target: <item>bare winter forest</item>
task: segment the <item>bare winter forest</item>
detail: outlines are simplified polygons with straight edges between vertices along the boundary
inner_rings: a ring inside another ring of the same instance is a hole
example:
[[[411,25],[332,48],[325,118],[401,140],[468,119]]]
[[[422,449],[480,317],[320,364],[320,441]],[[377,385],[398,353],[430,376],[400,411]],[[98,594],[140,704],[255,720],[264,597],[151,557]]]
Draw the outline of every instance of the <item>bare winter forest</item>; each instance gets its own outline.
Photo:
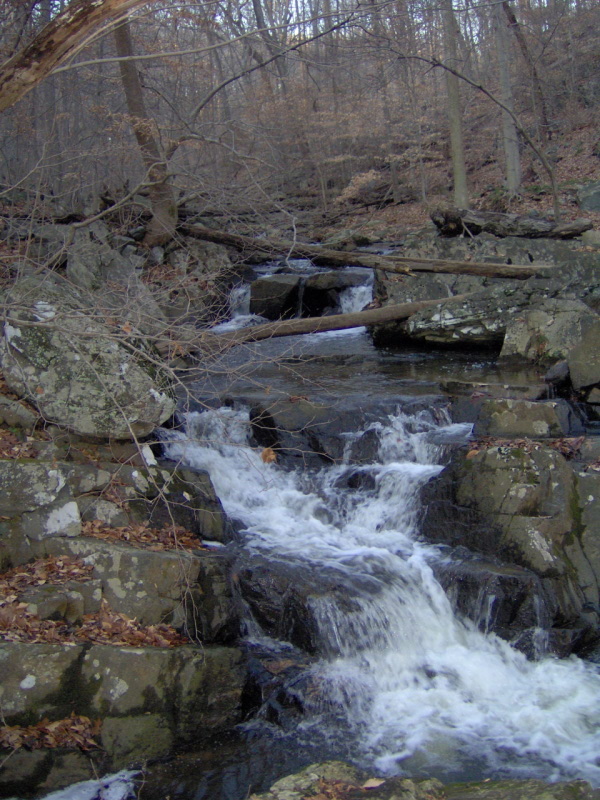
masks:
[[[174,233],[177,210],[233,223],[238,230],[276,224],[288,232],[310,219],[310,230],[326,229],[349,213],[360,213],[366,225],[411,226],[426,218],[426,206],[445,198],[460,206],[502,211],[538,210],[543,215],[554,209],[569,219],[576,214],[574,195],[579,184],[600,178],[600,5],[594,0],[372,0],[224,0],[156,2],[3,0],[0,40],[0,195],[4,213],[80,221],[127,199],[127,225],[134,223],[136,214],[153,216],[148,243],[164,241]]]

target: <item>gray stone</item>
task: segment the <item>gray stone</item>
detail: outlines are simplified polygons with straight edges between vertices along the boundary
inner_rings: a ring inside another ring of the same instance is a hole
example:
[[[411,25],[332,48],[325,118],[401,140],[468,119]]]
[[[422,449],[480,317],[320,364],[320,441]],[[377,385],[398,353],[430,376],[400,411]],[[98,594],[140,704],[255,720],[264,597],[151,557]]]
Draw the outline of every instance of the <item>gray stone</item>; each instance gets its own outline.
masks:
[[[41,793],[51,792],[76,783],[97,777],[97,770],[89,753],[79,752],[59,752],[53,751],[51,755],[51,767],[43,782],[38,786]]]
[[[237,648],[223,647],[197,648],[186,647],[175,650],[175,659],[180,665],[174,685],[175,693],[174,707],[175,713],[175,728],[177,737],[180,741],[191,743],[205,739],[212,733],[229,729],[240,721],[240,707],[242,691],[245,681],[244,661],[241,653]]]
[[[128,526],[129,521],[128,515],[116,504],[101,497],[89,496],[79,497],[77,501],[81,517],[85,521],[89,521],[98,520],[112,527]]]
[[[137,619],[143,624],[154,624],[164,622],[180,626],[186,622],[188,612],[183,601],[186,596],[190,605],[199,601],[198,592],[194,590],[200,565],[200,559],[187,553],[170,551],[159,552],[110,541],[79,537],[74,539],[45,541],[43,549],[38,555],[57,555],[66,554],[83,559],[86,563],[94,565],[94,574],[102,583],[103,597],[114,611]]]
[[[305,283],[305,289],[311,290],[324,291],[335,290],[339,291],[346,288],[362,285],[365,283],[365,278],[368,277],[370,271],[360,270],[346,270],[344,271],[336,270],[316,273],[307,277]]]
[[[421,311],[409,318],[404,325],[405,332],[410,338],[435,343],[452,344],[463,343],[492,345],[502,343],[509,319],[527,307],[531,301],[531,293],[515,283],[514,285],[495,286],[479,291],[459,302],[442,307],[432,307]]]
[[[582,430],[579,422],[565,400],[534,402],[523,400],[498,399],[483,401],[473,432],[475,436],[516,437],[546,438],[580,434]]]
[[[582,233],[580,238],[585,245],[590,246],[600,246],[600,230],[589,230]]]
[[[583,331],[580,340],[569,353],[567,357],[572,384],[577,391],[600,383],[600,320]]]
[[[14,797],[15,792],[21,793],[21,787],[26,791],[35,777],[43,774],[49,767],[51,757],[48,751],[40,750],[28,751],[24,749],[8,751],[0,750],[0,759],[2,759],[2,769],[0,769],[0,791],[3,797]]]
[[[245,680],[241,653],[237,648],[187,646],[176,648],[141,647],[122,647],[106,645],[56,645],[13,642],[0,642],[0,666],[3,677],[0,692],[3,717],[7,724],[30,724],[44,718],[61,719],[74,713],[91,717],[118,717],[124,719],[146,715],[158,715],[150,727],[160,731],[161,750],[176,736],[181,741],[193,741],[230,728],[239,721],[241,692]],[[108,735],[116,752],[127,752],[125,732],[120,741],[116,722]],[[136,732],[144,725],[131,723],[131,738],[138,740]],[[169,720],[170,733],[165,733],[163,720]],[[121,730],[127,732],[127,724]]]
[[[49,585],[35,588],[25,592],[19,596],[19,602],[27,604],[27,610],[42,619],[63,619],[70,623],[74,623],[82,619],[85,612],[83,595],[79,591],[66,589],[62,586],[55,586]]]
[[[155,551],[122,543],[79,537],[72,539],[45,540],[37,549],[36,556],[68,554],[77,557],[94,566],[94,577],[101,582],[102,595],[113,611],[135,618],[143,624],[168,623],[185,629],[205,642],[230,642],[236,637],[239,627],[239,617],[228,578],[229,558],[219,553],[207,553],[199,556],[183,551]]]
[[[596,322],[600,322],[600,318],[586,305],[580,301],[553,298],[545,300],[524,310],[521,314],[509,319],[500,358],[505,358],[518,356],[533,361],[564,359],[581,340],[584,333]]]
[[[159,714],[145,714],[137,716],[130,716],[123,718],[110,717],[103,720],[101,735],[102,746],[111,760],[111,769],[121,769],[127,767],[143,765],[150,760],[167,756],[173,748],[174,738],[167,718]]]
[[[71,646],[14,642],[0,642],[0,671],[2,678],[0,685],[0,704],[6,724],[18,724],[28,720],[28,724],[39,721],[48,715],[56,715],[60,718],[68,716],[77,706],[77,688],[71,677],[78,668],[78,664],[83,652],[83,646],[75,645]]]
[[[73,499],[67,484],[68,478],[68,472],[61,468],[51,466],[33,461],[16,460],[0,460],[0,514],[10,516],[44,507],[49,506],[61,501],[66,502]]]
[[[257,279],[251,285],[250,312],[273,320],[293,317],[298,311],[300,276],[287,274],[271,276]]]
[[[588,211],[600,211],[600,182],[594,182],[583,185],[577,190],[577,201],[580,209]]]
[[[1,365],[9,388],[34,403],[45,418],[60,424],[81,435],[104,438],[128,439],[146,435],[173,413],[175,402],[166,388],[151,375],[150,363],[144,360],[143,348],[134,353],[123,347],[116,336],[90,316],[89,306],[80,294],[66,284],[60,286],[48,281],[25,280],[11,289],[11,300],[22,306],[9,311],[2,342]]]
[[[77,536],[81,531],[81,522],[78,508],[68,485],[68,471],[55,464],[51,465],[22,459],[24,460],[0,460],[0,514],[12,519],[9,525],[16,540],[21,539],[20,549],[29,540],[40,541],[48,537],[61,536]]]
[[[336,794],[340,791],[349,796],[367,796],[373,800],[441,800],[446,797],[446,789],[438,779],[411,780],[407,778],[369,779],[369,774],[350,765],[339,761],[329,761],[308,766],[296,773],[285,777],[273,784],[268,792],[250,795],[250,800],[303,800],[310,797],[330,794],[329,789]]]
[[[594,579],[589,588],[593,592],[599,593],[600,585],[600,471],[576,471],[577,489],[578,515],[574,529],[574,533],[579,539],[584,555],[593,575]],[[599,602],[592,598],[592,602]]]
[[[16,427],[21,428],[30,434],[41,421],[40,415],[29,409],[17,401],[10,398],[4,395],[0,395],[0,424],[4,424],[8,427]]]

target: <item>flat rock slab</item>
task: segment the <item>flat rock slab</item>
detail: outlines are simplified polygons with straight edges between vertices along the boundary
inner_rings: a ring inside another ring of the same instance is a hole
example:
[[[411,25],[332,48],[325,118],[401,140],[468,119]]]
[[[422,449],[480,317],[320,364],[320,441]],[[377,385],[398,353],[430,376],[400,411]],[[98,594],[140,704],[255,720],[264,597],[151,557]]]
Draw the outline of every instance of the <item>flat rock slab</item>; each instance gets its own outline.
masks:
[[[475,436],[516,437],[548,438],[582,434],[584,432],[581,424],[566,401],[558,400],[539,402],[531,402],[524,400],[501,399],[483,401],[473,432]]]

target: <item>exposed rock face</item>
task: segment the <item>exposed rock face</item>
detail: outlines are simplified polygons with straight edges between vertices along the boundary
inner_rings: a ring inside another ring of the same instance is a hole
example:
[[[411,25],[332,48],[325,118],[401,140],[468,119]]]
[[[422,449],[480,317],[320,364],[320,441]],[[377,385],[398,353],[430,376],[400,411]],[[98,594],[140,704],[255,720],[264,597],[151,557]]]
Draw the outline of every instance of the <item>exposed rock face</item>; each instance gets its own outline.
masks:
[[[580,187],[577,193],[577,200],[579,207],[583,210],[592,211],[596,211],[600,210],[600,182],[592,182]]]
[[[134,346],[133,351],[123,346],[110,328],[97,321],[86,299],[67,284],[55,281],[47,275],[44,280],[27,279],[14,286],[8,297],[8,319],[4,327],[0,358],[5,379],[11,389],[34,404],[46,420],[55,422],[81,435],[99,438],[128,439],[145,436],[174,413],[175,403],[161,374],[152,375],[150,363],[144,356],[143,346]]]
[[[188,646],[181,648],[130,647],[38,644],[0,641],[0,661],[3,677],[0,695],[7,724],[18,724],[28,720],[38,721],[46,716],[61,719],[73,712],[108,722],[104,744],[110,756],[116,757],[115,767],[138,761],[152,748],[154,756],[168,754],[174,741],[184,743],[228,729],[238,721],[243,672],[240,652],[234,648]],[[140,726],[146,734],[151,730],[160,737],[152,745],[140,733]],[[145,725],[142,718],[149,713],[151,717]],[[136,742],[135,749],[131,745],[132,736]]]
[[[508,780],[456,783],[446,786],[436,779],[415,780],[399,777],[384,779],[374,778],[365,772],[342,762],[331,761],[311,765],[274,783],[268,792],[250,795],[250,800],[304,800],[308,797],[327,796],[334,792],[341,792],[349,798],[368,796],[374,800],[454,800],[597,800],[600,796],[600,790],[594,790],[584,781],[574,781],[567,783],[548,783],[538,780]]]
[[[531,437],[535,438],[556,437],[582,434],[583,430],[581,423],[565,400],[556,400],[541,402],[533,402],[525,400],[501,399],[489,399],[482,402],[473,433],[477,436],[516,437]]]
[[[600,318],[586,305],[578,300],[565,300],[556,298],[543,301],[525,310],[517,316],[509,318],[500,358],[519,357],[532,361],[565,359],[580,342],[590,328],[600,323]]]
[[[600,384],[600,319],[591,324],[583,333],[580,340],[570,351],[567,358],[571,380],[575,389],[589,389],[595,385]]]
[[[546,332],[541,318],[533,316],[529,321],[524,315],[531,305],[541,305],[546,314],[553,313],[547,303],[549,297],[581,302],[594,311],[600,310],[600,249],[584,250],[579,242],[560,242],[544,239],[527,240],[510,237],[501,239],[485,233],[474,237],[447,239],[426,230],[406,237],[398,251],[398,255],[511,264],[540,264],[541,278],[532,278],[523,282],[465,276],[435,275],[392,276],[380,271],[376,272],[375,295],[384,305],[423,299],[441,299],[458,294],[474,292],[474,296],[460,305],[453,305],[450,315],[435,318],[436,310],[421,314],[405,323],[389,323],[373,328],[375,343],[389,345],[412,337],[433,343],[454,344],[464,343],[501,345],[508,326],[513,327],[516,319],[524,318],[525,330],[518,326],[514,335],[519,344],[513,342],[506,354],[513,354],[515,348],[523,348],[528,351],[528,358],[534,357],[535,347],[543,347],[542,357],[556,345],[560,348],[561,336],[576,331],[578,325],[583,325],[584,309],[578,308],[582,321],[564,319],[560,307],[556,308],[557,319],[555,329]],[[526,332],[530,327],[530,341],[524,341]],[[536,340],[536,332],[541,338],[541,343]]]
[[[299,289],[301,280],[299,276],[283,274],[260,278],[253,282],[251,286],[250,312],[265,317],[271,320],[292,318],[298,311],[299,301]]]
[[[597,546],[597,510],[600,481],[596,481],[597,473],[584,471],[580,464],[574,468],[561,454],[539,443],[515,442],[468,453],[458,452],[448,468],[425,488],[424,534],[427,538],[467,547],[473,551],[490,555],[529,570],[540,579],[541,584],[531,585],[530,590],[542,604],[551,626],[554,645],[561,654],[598,638],[598,618],[591,609],[597,607],[600,578],[600,551]]]

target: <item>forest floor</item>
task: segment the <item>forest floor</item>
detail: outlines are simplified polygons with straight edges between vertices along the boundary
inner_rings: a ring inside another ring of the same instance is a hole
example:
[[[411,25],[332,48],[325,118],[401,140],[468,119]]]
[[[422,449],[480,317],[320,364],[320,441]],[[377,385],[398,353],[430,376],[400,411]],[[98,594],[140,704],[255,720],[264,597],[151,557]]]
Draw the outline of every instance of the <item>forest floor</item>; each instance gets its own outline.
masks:
[[[502,166],[495,159],[483,164],[473,153],[470,160],[468,155],[468,177],[473,209],[553,218],[551,193],[548,179],[539,163],[524,154],[523,161],[523,189],[519,196],[509,199],[503,189]],[[326,215],[320,222],[315,214],[313,231],[320,239],[325,239],[345,229],[359,231],[374,240],[393,241],[430,223],[429,212],[433,207],[450,204],[450,193],[437,193],[428,198],[426,202],[402,203],[381,208],[346,205],[337,206],[338,214]],[[577,190],[582,185],[600,180],[600,152],[598,148],[598,131],[596,125],[586,124],[556,139],[548,149],[553,161],[560,192],[560,199],[564,222],[583,217],[592,221],[595,229],[600,230],[600,212],[582,211],[577,204]],[[450,165],[445,163],[431,166],[428,170],[428,177],[432,185],[450,181]]]

